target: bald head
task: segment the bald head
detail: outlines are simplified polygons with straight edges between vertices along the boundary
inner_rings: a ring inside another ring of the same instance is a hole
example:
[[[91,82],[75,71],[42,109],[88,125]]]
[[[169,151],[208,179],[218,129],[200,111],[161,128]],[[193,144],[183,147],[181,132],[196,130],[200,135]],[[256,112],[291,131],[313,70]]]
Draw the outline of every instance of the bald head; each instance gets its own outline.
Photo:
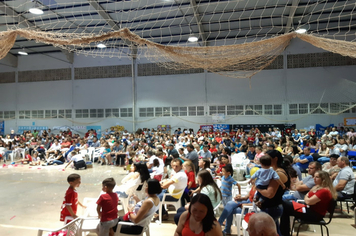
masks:
[[[251,216],[249,220],[248,227],[248,231],[250,236],[278,236],[275,223],[271,216],[263,212],[260,213],[256,213],[252,215]]]

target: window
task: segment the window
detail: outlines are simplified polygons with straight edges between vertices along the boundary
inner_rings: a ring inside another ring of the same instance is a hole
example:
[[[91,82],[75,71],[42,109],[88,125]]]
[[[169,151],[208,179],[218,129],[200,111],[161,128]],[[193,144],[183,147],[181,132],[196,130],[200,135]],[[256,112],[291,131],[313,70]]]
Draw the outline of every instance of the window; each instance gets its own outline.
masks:
[[[172,116],[179,116],[179,108],[177,107],[172,107]]]
[[[32,116],[31,117],[35,119],[38,118],[44,118],[44,111],[42,110],[33,110],[32,112]]]
[[[121,117],[132,117],[132,108],[120,108],[120,113]]]
[[[342,110],[343,112],[344,113],[350,113],[350,104],[348,103],[340,103],[341,112]]]
[[[307,114],[309,112],[308,109],[308,104],[299,104],[299,114]]]
[[[142,117],[153,117],[154,115],[154,108],[139,108],[139,116]]]
[[[356,103],[352,103],[352,107],[353,106],[351,109],[351,113],[356,113]]]
[[[157,117],[166,116],[170,116],[170,107],[156,107],[155,110],[155,116]]]
[[[289,104],[289,114],[298,114],[298,104]]]
[[[202,106],[194,107],[196,106],[190,106],[192,107],[188,107],[188,115],[191,116],[204,116],[204,107]]]
[[[3,111],[0,111],[0,119],[3,119]]]
[[[262,107],[264,106],[260,105],[254,105],[254,115],[262,115]]]
[[[330,112],[333,113],[339,113],[341,110],[340,104],[338,103],[330,103]]]
[[[31,117],[31,111],[19,111],[19,119],[30,119]]]
[[[103,118],[104,116],[104,109],[90,109],[89,112],[90,118]]]
[[[179,115],[182,116],[187,116],[187,110],[188,112],[187,107],[180,107],[179,110]]]
[[[72,118],[72,110],[68,109],[66,110],[58,110],[58,118]]]
[[[186,107],[172,107],[172,116],[187,116],[188,114],[188,108]]]
[[[273,105],[274,110],[273,108],[273,114],[276,115],[282,115],[282,105],[278,104],[279,105]]]
[[[243,115],[244,107],[243,105],[238,105],[234,106],[227,106],[227,115]]]
[[[78,118],[89,118],[89,110],[87,109],[77,109],[76,111],[75,109],[75,114],[76,112],[75,117]]]
[[[267,115],[272,115],[273,113],[273,105],[264,105],[264,114]]]
[[[57,110],[45,110],[45,118],[57,118]]]
[[[246,105],[245,108],[245,115],[253,115],[254,113],[253,109],[254,109],[253,105]]]
[[[315,103],[311,103],[310,106],[310,110],[311,114],[324,114],[329,111],[328,103],[320,103],[322,104]]]
[[[197,106],[197,116],[204,116],[204,106]]]
[[[105,109],[105,117],[109,118],[116,117],[120,117],[119,110],[118,108],[115,108],[111,109]]]
[[[15,111],[4,111],[4,119],[15,119]]]
[[[226,106],[209,106],[209,115],[218,114],[216,113],[220,114],[224,114],[225,116],[226,112]]]
[[[212,115],[217,113],[217,107],[215,106],[209,106],[209,115]]]
[[[172,115],[170,113],[170,107],[156,107],[155,110],[155,116],[157,117],[168,116]]]

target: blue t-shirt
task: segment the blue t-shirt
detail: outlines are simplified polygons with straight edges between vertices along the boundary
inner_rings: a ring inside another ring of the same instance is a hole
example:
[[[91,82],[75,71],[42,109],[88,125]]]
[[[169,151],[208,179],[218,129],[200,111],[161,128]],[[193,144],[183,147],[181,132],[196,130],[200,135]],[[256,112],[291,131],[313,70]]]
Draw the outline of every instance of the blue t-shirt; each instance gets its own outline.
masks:
[[[257,179],[255,183],[256,186],[268,186],[270,182],[271,179],[277,180],[280,179],[279,174],[278,176],[277,172],[272,169],[266,169],[260,168],[260,169],[256,171],[254,175],[252,175],[251,179]]]
[[[310,154],[309,156],[302,155],[298,158],[301,160],[306,159],[309,161],[303,164],[298,162],[299,163],[295,163],[299,166],[298,167],[304,170],[308,168],[310,162],[313,162],[313,158]]]
[[[230,176],[227,178],[226,179],[224,175],[222,178],[222,183],[220,188],[221,188],[222,195],[223,197],[227,197],[232,196],[232,186],[236,184],[237,182],[233,179],[234,178]]]

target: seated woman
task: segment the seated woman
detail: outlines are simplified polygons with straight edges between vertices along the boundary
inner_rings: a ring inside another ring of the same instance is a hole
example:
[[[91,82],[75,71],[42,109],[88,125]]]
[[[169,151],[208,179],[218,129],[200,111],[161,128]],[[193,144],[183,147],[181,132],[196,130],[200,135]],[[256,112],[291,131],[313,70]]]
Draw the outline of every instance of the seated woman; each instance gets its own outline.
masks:
[[[177,236],[186,236],[195,235],[204,236],[202,235],[211,236],[223,236],[222,232],[221,227],[214,216],[213,207],[209,197],[207,195],[199,193],[193,197],[188,211],[185,212],[180,216],[177,228],[174,235]]]
[[[193,191],[190,191],[190,196],[197,193],[205,194],[206,195],[210,198],[213,208],[214,209],[219,205],[222,199],[222,195],[220,189],[215,182],[210,173],[206,170],[201,170],[203,171],[199,171],[197,178],[199,186],[200,187]],[[177,210],[177,214],[174,216],[174,220],[177,225],[181,215],[184,211],[188,210],[190,204],[189,203],[184,207],[182,207]]]
[[[135,195],[133,196],[138,204],[132,207],[129,206],[128,210],[129,212],[123,217],[119,216],[119,221],[130,221],[135,224],[134,226],[124,225],[121,226],[120,233],[127,234],[131,234],[136,235],[141,233],[145,225],[151,220],[151,216],[159,209],[159,204],[160,200],[156,195],[162,192],[161,186],[158,180],[154,179],[149,179],[147,182],[147,186],[145,190],[147,197],[143,200],[138,199]]]
[[[146,165],[141,163],[136,163],[131,166],[131,170],[132,170],[129,175],[128,175],[121,181],[122,185],[118,186],[116,186],[113,190],[113,192],[115,192],[120,196],[118,197],[126,198],[130,195],[131,195],[137,190],[141,190],[142,186],[146,180],[147,181],[150,177],[150,176]]]
[[[60,165],[64,164],[65,160],[64,156],[63,155],[59,150],[55,150],[54,155],[51,155],[49,159],[47,159],[47,165],[51,165],[55,164]]]
[[[294,216],[303,220],[312,221],[318,221],[322,220],[326,213],[332,199],[336,200],[337,194],[332,184],[330,177],[328,173],[324,171],[317,171],[314,176],[315,185],[307,194],[304,199],[306,205],[299,204],[294,202],[287,201],[283,201],[283,214],[282,214],[280,227],[282,235],[286,236],[290,235],[290,216]]]
[[[203,170],[205,170],[209,172],[211,175],[212,173],[210,167],[210,159],[208,158],[200,158],[198,162],[199,170],[199,172]]]

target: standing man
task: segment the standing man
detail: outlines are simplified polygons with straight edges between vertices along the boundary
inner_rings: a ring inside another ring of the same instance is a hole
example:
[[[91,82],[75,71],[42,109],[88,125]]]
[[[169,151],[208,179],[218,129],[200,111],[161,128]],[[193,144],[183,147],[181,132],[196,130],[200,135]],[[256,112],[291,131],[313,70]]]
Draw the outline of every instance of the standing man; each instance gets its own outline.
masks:
[[[173,155],[178,155],[178,151],[174,148],[174,144],[172,143],[171,142],[168,146],[167,158],[168,157],[174,158],[173,157]]]
[[[198,155],[194,148],[195,147],[191,144],[188,144],[187,146],[187,150],[188,152],[185,157],[181,157],[184,161],[191,160],[195,167],[195,173],[197,173],[198,169]]]

